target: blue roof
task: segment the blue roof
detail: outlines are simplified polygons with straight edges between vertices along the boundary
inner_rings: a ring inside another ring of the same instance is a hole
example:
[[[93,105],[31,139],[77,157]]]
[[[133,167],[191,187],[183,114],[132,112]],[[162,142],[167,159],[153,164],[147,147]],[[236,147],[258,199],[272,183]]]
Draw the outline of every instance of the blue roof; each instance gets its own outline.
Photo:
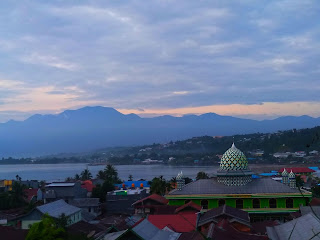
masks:
[[[317,171],[320,169],[317,167],[309,167],[309,169]]]
[[[259,175],[254,174],[253,173],[252,178],[256,179],[261,177],[257,176]]]
[[[74,206],[68,204],[63,200],[60,200],[50,203],[37,207],[38,210],[44,214],[46,213],[52,217],[57,218],[63,214],[63,213],[67,216],[69,216],[78,212],[82,210],[81,209]]]
[[[263,176],[274,176],[279,174],[276,173],[261,173],[258,175]]]
[[[132,184],[136,185],[134,186],[136,187],[140,187],[141,182],[142,183],[144,187],[150,187],[150,184],[149,186],[148,181],[126,181],[123,183],[127,186],[125,187],[131,187]]]

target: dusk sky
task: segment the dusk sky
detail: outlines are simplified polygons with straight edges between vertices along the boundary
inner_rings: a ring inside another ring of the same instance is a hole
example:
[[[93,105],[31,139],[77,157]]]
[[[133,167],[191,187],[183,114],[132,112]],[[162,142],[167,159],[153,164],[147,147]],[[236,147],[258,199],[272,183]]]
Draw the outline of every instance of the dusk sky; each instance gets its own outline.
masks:
[[[147,1],[40,1],[1,0],[0,5],[0,123],[12,119],[21,120],[35,113],[58,113],[64,110],[97,105],[113,107],[124,113],[136,113],[142,116],[197,114],[209,112],[255,119],[267,119],[285,115],[307,115],[320,117],[320,1],[296,0],[282,1],[278,0],[196,1],[171,1],[167,0]]]

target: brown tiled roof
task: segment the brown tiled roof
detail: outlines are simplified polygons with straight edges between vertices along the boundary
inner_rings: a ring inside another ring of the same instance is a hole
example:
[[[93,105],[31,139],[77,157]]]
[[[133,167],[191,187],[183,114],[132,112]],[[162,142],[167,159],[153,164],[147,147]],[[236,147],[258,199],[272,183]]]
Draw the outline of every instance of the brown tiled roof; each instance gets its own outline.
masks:
[[[309,205],[312,206],[320,206],[320,198],[313,198],[310,203]]]
[[[191,201],[187,203],[176,209],[175,212],[176,213],[180,212],[186,209],[190,209],[190,208],[195,210],[195,212],[199,212],[201,210],[201,206],[200,206],[197,204]]]
[[[211,236],[206,236],[211,239],[226,240],[268,240],[269,238],[265,235],[258,235],[250,233],[242,232],[235,229],[229,221],[225,219],[223,219],[223,223],[218,224],[214,226],[213,231],[209,233],[210,235]]]
[[[227,216],[247,225],[250,225],[250,221],[248,213],[239,209],[235,208],[225,205],[224,205],[217,208],[214,208],[208,211],[202,215],[200,216],[199,223],[198,225],[201,226],[211,221],[218,222],[218,218],[222,216]]]
[[[139,200],[132,204],[133,205],[135,205],[139,203],[143,202],[147,200],[153,200],[161,204],[166,205],[168,202],[169,201],[165,198],[157,194],[153,194],[149,196],[140,200]]]
[[[87,235],[92,232],[94,231],[95,233],[96,234],[100,232],[104,231],[108,229],[108,227],[101,225],[92,224],[82,221],[73,224],[67,228],[67,231],[76,234],[83,234]]]

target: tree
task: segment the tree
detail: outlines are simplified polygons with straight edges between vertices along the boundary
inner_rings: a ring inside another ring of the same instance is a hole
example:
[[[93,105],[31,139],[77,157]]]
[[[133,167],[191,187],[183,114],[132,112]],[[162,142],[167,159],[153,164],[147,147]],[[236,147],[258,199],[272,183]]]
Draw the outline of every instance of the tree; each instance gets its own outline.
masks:
[[[82,181],[88,180],[92,179],[92,175],[90,171],[89,172],[88,168],[87,168],[81,172],[80,177]]]
[[[319,198],[320,196],[320,186],[317,185],[311,188],[312,196],[316,198]]]
[[[14,183],[12,185],[12,191],[10,192],[11,200],[14,206],[20,206],[25,204],[26,193],[25,192],[26,186],[21,184],[20,182],[14,181]]]
[[[304,185],[304,181],[302,179],[300,175],[296,175],[296,186],[298,187],[302,187]]]
[[[51,240],[61,240],[66,239],[66,234],[65,230],[61,227],[58,227],[54,219],[48,215],[46,214],[45,214],[40,222],[32,224],[32,225],[30,229],[26,238],[26,240],[38,240],[42,239]]]
[[[196,177],[196,180],[203,179],[208,179],[209,178],[208,174],[202,171],[198,172],[198,173]]]
[[[151,181],[150,190],[151,193],[155,193],[160,195],[164,195],[167,189],[167,184],[164,178],[162,177],[164,176],[159,176],[161,177],[156,177]]]
[[[100,170],[97,174],[96,178],[97,177],[99,179],[106,179],[106,176],[104,171],[102,170]]]
[[[118,174],[118,173],[114,166],[110,164],[108,164],[103,171],[101,170],[98,172],[97,177],[98,178],[103,180],[107,180],[115,184],[123,182],[119,179]]]
[[[113,183],[112,183],[106,179],[102,185],[102,186],[98,184],[94,189],[93,187],[92,194],[92,198],[99,198],[100,200],[100,202],[105,202],[106,198],[107,191],[108,192],[113,191],[115,189]]]
[[[128,181],[133,181],[133,176],[130,174],[128,178]]]
[[[61,228],[65,230],[66,228],[70,223],[70,219],[63,213],[56,219],[55,220],[56,226],[59,228]]]
[[[80,175],[79,174],[75,174],[74,180],[75,179],[76,180],[80,180]]]

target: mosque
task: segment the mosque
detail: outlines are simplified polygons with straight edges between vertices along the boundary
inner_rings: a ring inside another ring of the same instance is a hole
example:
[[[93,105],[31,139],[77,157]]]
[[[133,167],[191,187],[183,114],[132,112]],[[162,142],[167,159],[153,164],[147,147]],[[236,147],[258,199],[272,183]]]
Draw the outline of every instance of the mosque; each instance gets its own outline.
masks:
[[[177,177],[177,188],[168,193],[166,197],[169,201],[169,205],[183,205],[190,201],[202,206],[203,210],[215,208],[225,204],[232,207],[241,209],[248,212],[252,221],[262,221],[267,219],[278,220],[282,220],[292,212],[298,211],[301,205],[306,206],[311,200],[312,194],[302,189],[300,191],[296,186],[295,174],[291,171],[289,174],[284,168],[282,175],[282,182],[278,182],[270,178],[252,178],[253,173],[248,167],[248,162],[243,152],[238,149],[234,144],[222,155],[220,167],[215,176],[209,179],[201,179],[185,185],[184,176],[180,172]]]

